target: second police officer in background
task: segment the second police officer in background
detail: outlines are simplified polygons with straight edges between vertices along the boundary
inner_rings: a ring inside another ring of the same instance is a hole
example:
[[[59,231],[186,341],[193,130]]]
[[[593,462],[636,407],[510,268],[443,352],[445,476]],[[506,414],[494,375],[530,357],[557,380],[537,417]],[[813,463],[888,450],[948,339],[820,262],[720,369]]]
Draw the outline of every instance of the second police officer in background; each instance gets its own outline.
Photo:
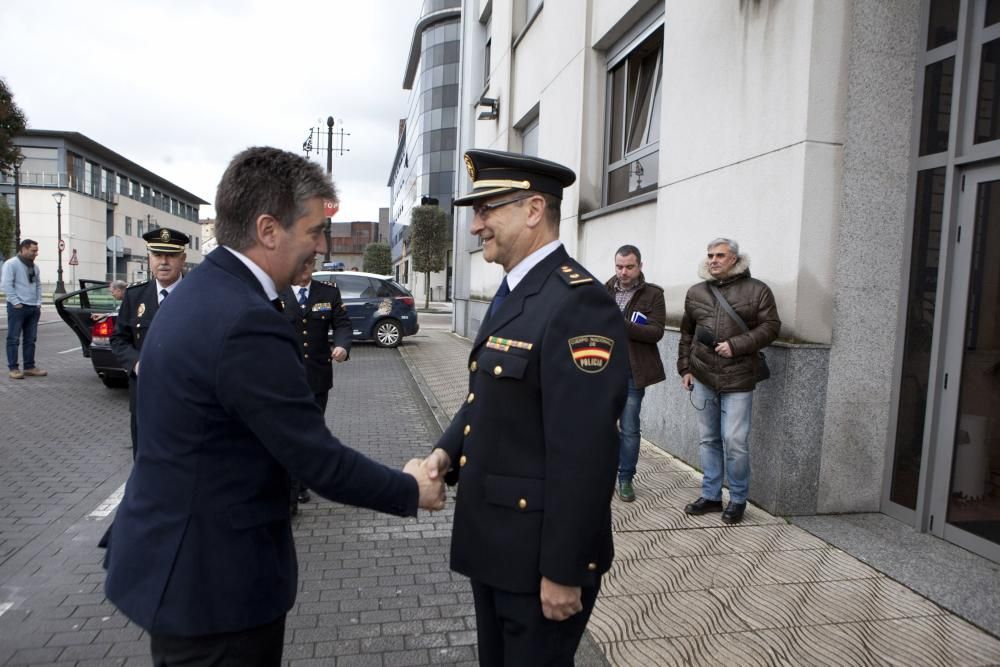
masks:
[[[134,459],[137,446],[136,395],[140,353],[144,339],[161,303],[176,286],[181,277],[186,258],[185,250],[190,240],[189,236],[179,231],[164,227],[148,231],[142,235],[147,244],[150,279],[130,286],[126,289],[118,313],[115,330],[110,339],[110,345],[116,357],[128,374],[129,380],[130,431]]]
[[[301,345],[308,383],[321,410],[325,413],[333,382],[332,361],[343,362],[348,359],[352,338],[352,326],[338,287],[329,283],[312,280],[313,262],[312,257],[303,266],[292,285],[280,294],[284,307],[284,314],[294,328]],[[308,489],[297,482],[292,482],[292,510],[297,511],[297,502],[309,502]],[[332,331],[333,337],[332,349],[329,336]]]

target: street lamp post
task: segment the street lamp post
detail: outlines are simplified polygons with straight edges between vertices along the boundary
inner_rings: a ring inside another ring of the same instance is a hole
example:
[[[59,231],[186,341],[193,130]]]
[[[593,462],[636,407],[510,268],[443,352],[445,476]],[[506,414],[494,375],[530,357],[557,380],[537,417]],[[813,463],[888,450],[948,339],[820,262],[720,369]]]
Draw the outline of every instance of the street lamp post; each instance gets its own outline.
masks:
[[[57,205],[57,228],[58,258],[57,281],[54,296],[60,296],[66,294],[66,291],[63,279],[63,265],[62,261],[63,245],[61,226],[61,202],[64,196],[61,192],[51,194]]]
[[[333,129],[335,122],[333,117],[329,116],[326,122],[328,130],[327,155],[327,173],[328,177],[332,177],[332,154],[333,150],[332,145]],[[327,223],[324,228],[324,233],[326,244],[326,248],[324,261],[328,263],[331,259],[331,230],[332,218],[327,218]]]
[[[19,153],[14,162],[15,215],[15,248],[14,252],[19,252],[20,239],[20,216],[19,193],[19,174],[20,168],[24,160],[24,156]]]

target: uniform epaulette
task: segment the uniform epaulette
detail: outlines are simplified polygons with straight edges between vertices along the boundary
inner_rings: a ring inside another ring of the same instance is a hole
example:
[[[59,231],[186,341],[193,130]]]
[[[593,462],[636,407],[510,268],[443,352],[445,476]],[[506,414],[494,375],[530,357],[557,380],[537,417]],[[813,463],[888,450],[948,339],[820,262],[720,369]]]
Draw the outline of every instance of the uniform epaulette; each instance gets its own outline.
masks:
[[[144,280],[131,283],[126,286],[126,290],[134,287],[140,287],[146,285],[150,282],[148,278],[147,280]]]
[[[585,272],[582,268],[577,265],[571,264],[565,264],[560,266],[556,273],[570,286],[577,286],[592,283],[595,279]]]

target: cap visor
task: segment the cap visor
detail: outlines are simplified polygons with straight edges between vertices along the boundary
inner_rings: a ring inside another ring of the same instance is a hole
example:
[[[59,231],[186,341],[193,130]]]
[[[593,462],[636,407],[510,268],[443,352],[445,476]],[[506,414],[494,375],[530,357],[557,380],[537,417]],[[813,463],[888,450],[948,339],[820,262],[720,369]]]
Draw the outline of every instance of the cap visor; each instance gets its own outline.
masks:
[[[483,198],[513,192],[525,192],[515,188],[484,188],[486,189],[475,190],[465,195],[454,200],[453,206],[467,206],[471,205],[476,201]]]

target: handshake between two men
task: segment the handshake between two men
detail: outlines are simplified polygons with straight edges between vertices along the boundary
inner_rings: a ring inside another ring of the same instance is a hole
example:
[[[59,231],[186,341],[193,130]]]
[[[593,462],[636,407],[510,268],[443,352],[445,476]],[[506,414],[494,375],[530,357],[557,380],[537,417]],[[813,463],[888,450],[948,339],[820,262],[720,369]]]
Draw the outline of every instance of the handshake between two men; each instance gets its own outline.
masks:
[[[450,465],[450,459],[445,451],[437,447],[430,455],[424,459],[413,458],[403,467],[403,472],[412,476],[417,480],[419,495],[418,506],[422,509],[430,511],[438,511],[444,508],[446,498],[444,480],[444,476]]]

